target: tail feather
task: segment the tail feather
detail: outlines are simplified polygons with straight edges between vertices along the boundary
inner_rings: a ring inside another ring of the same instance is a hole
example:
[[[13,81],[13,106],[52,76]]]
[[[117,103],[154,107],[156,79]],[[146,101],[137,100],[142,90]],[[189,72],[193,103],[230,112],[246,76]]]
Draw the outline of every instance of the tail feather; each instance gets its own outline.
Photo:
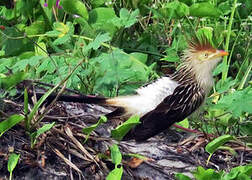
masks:
[[[88,95],[81,95],[77,94],[71,95],[61,94],[57,99],[57,101],[72,102],[84,103],[93,104],[106,104],[106,102],[107,98],[103,97]],[[52,94],[47,97],[46,102],[49,103],[53,101],[57,96],[57,94]],[[43,93],[37,92],[36,95],[37,99],[39,99],[45,94]],[[29,97],[33,96],[33,93],[29,93]]]
[[[106,104],[106,99],[108,98],[103,97],[87,95],[60,95],[58,99],[58,101],[73,102],[85,103],[92,104]]]

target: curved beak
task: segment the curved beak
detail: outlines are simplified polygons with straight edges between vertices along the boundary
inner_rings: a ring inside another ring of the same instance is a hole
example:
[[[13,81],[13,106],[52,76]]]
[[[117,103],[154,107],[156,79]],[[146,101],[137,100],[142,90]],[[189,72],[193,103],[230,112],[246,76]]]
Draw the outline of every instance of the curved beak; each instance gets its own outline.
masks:
[[[221,57],[226,56],[229,54],[229,53],[223,50],[218,50],[217,56]]]

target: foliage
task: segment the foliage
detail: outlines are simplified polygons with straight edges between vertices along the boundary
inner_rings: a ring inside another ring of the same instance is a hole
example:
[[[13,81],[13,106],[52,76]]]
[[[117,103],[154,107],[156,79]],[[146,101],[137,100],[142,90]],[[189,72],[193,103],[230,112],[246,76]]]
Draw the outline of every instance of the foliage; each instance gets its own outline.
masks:
[[[0,122],[0,136],[1,136],[7,131],[17,124],[23,120],[24,120],[24,117],[21,115],[17,115],[15,114],[9,117],[9,118],[5,120]]]
[[[112,161],[115,165],[115,168],[110,172],[106,178],[106,180],[120,180],[122,176],[123,171],[123,167],[120,165],[122,160],[122,156],[118,147],[115,143],[114,145],[110,147],[111,157]],[[118,167],[119,166],[121,167]]]
[[[78,0],[62,0],[61,3],[64,9],[67,13],[80,15],[82,17],[86,20],[88,19],[88,12],[86,7],[85,4]]]
[[[222,140],[227,138],[227,134],[233,137],[251,137],[252,127],[251,117],[252,111],[252,83],[251,79],[252,57],[251,35],[252,13],[252,6],[250,0],[172,0],[168,1],[138,0],[115,1],[107,0],[63,0],[59,1],[53,0],[16,1],[14,6],[0,1],[0,88],[4,90],[0,97],[14,96],[16,92],[16,85],[22,81],[28,79],[54,84],[55,88],[49,90],[34,106],[29,113],[28,104],[28,96],[25,91],[24,108],[24,114],[14,115],[0,121],[0,131],[1,135],[15,125],[24,120],[26,129],[29,133],[36,132],[37,124],[43,119],[43,115],[38,115],[38,110],[49,95],[63,84],[67,87],[78,91],[84,94],[97,94],[109,97],[113,96],[131,94],[138,87],[164,74],[161,69],[173,71],[179,66],[181,54],[186,47],[190,36],[202,33],[208,33],[214,44],[219,48],[229,52],[229,57],[225,57],[222,63],[218,65],[214,72],[216,83],[210,97],[206,101],[202,118],[188,118],[191,127],[198,128],[207,133],[216,134],[220,137],[209,144],[205,149],[211,154],[223,144]],[[127,123],[112,131],[112,136],[119,140],[123,137],[130,127],[136,125],[135,119],[133,123]],[[83,130],[88,136],[99,124],[100,120],[97,124]],[[115,173],[122,173],[118,167]]]
[[[86,128],[83,128],[82,132],[86,134],[87,134],[86,138],[86,142],[88,138],[92,131],[93,131],[101,124],[106,122],[107,120],[108,119],[104,116],[101,116],[99,120],[96,124],[93,124],[93,125]]]
[[[252,165],[248,165],[244,166],[239,166],[232,169],[231,170],[229,173],[225,173],[223,170],[218,172],[212,169],[206,169],[206,170],[202,167],[198,167],[196,171],[193,172],[193,174],[196,180],[218,180],[238,180],[242,179],[246,180],[250,180],[252,175]],[[176,179],[179,180],[191,180],[191,178],[183,174],[179,173],[177,174],[176,175]]]
[[[8,171],[10,172],[10,176],[9,179],[12,180],[12,177],[13,171],[15,168],[18,162],[20,155],[18,154],[13,153],[11,154],[10,155],[8,161]]]
[[[131,117],[126,121],[122,124],[120,125],[115,129],[111,131],[111,135],[114,139],[119,140],[119,141],[123,139],[123,138],[129,131],[131,129],[138,124],[140,124],[139,120],[141,119],[137,116],[133,116]]]
[[[214,153],[218,147],[222,146],[223,144],[229,141],[234,139],[232,136],[228,135],[223,135],[215,139],[209,143],[208,144],[206,147],[206,151],[210,154]]]
[[[111,137],[119,141],[123,139],[123,138],[129,131],[131,129],[135,126],[141,122],[139,122],[140,118],[137,116],[132,116],[126,121],[122,124],[115,128],[116,129],[111,130]],[[83,128],[82,132],[87,135],[86,138],[85,143],[88,139],[88,138],[92,131],[94,131],[97,127],[103,123],[107,122],[107,120],[106,116],[101,116],[98,122],[97,123],[85,128]]]
[[[31,147],[35,147],[33,146],[37,143],[37,139],[39,136],[47,131],[48,131],[54,126],[55,122],[52,123],[43,125],[43,126],[36,131],[30,134],[31,142]]]
[[[208,152],[210,155],[208,159],[207,163],[207,165],[212,155],[215,151],[221,147],[222,147],[222,145],[229,141],[234,139],[234,137],[230,135],[223,135],[221,136],[220,136],[209,143],[207,145],[205,148],[206,152]]]

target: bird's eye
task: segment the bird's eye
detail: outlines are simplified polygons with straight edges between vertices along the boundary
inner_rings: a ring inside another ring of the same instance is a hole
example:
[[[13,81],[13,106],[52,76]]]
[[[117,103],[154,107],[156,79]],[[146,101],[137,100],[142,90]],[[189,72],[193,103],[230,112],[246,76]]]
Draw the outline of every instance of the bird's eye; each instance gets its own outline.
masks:
[[[206,58],[208,58],[208,53],[205,53],[204,56]]]

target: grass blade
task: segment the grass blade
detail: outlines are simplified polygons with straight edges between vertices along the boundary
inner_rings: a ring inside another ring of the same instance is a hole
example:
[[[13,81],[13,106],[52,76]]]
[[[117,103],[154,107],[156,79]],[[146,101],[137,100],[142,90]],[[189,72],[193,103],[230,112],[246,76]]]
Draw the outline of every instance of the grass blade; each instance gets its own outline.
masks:
[[[11,116],[7,119],[1,122],[0,123],[0,137],[7,131],[14,126],[23,120],[24,120],[24,116],[16,114],[15,114]]]

